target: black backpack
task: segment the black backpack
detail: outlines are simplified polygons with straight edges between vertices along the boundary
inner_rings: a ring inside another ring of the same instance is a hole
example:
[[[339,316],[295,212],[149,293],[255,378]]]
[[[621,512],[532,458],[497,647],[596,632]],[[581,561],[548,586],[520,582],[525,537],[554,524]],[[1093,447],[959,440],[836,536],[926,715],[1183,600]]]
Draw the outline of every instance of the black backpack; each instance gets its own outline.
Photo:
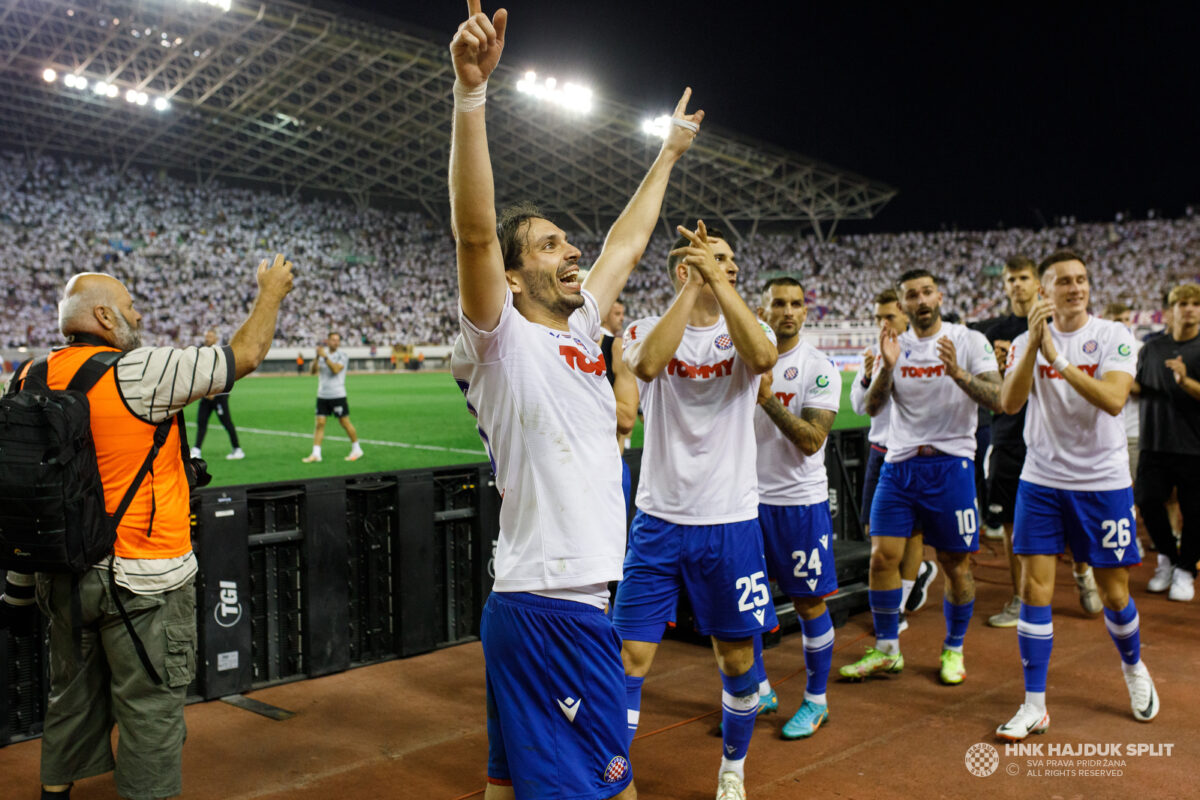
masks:
[[[48,360],[44,358],[32,362],[22,380],[15,374],[0,402],[0,568],[27,573],[40,572],[72,573],[76,581],[85,571],[113,553],[118,525],[169,434],[171,418],[157,424],[152,447],[113,516],[106,514],[105,497],[92,436],[88,392],[124,354],[110,351],[95,354],[81,366],[64,391],[48,388]],[[115,576],[110,563],[109,576],[115,601],[144,666],[156,684],[160,682],[116,592]],[[79,651],[78,592],[73,590],[72,614],[77,656]]]

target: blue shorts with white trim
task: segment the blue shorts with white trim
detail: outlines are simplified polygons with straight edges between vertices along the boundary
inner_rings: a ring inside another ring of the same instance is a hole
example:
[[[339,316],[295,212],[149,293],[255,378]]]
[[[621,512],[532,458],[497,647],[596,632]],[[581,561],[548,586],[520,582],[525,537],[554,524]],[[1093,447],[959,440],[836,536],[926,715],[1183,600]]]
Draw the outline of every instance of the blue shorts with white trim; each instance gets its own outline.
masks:
[[[971,459],[947,455],[918,456],[899,462],[884,462],[871,511],[870,535],[908,538],[917,527],[924,532],[924,543],[940,551],[959,553],[976,552],[979,548],[979,517],[976,495],[974,464]]]
[[[1014,517],[1013,553],[1056,555],[1070,549],[1074,559],[1100,568],[1127,567],[1141,563],[1136,541],[1133,487],[1106,491],[1081,491],[1051,488],[1021,480],[1018,485]]]
[[[823,597],[835,593],[838,589],[832,544],[832,523],[828,501],[810,505],[780,506],[759,503],[759,520],[762,530],[769,577],[791,598]]]
[[[574,601],[547,598],[532,594],[492,592],[484,607],[481,630],[486,667],[489,784],[512,785],[518,800],[589,800],[617,795],[633,780],[627,745],[627,715],[623,665],[620,656],[620,642],[607,616],[598,608]]]

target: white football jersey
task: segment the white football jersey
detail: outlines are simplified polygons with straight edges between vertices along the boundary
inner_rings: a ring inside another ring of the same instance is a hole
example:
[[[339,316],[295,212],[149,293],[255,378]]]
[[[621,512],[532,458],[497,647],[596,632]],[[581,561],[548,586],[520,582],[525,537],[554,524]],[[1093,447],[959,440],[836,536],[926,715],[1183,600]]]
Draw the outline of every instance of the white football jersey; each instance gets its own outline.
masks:
[[[347,398],[345,385],[349,362],[349,357],[344,350],[339,350],[327,353],[328,360],[339,365],[343,368],[335,375],[323,358],[318,360],[318,388],[317,397],[321,399],[336,399]]]
[[[890,429],[891,411],[892,403],[890,397],[876,416],[870,418],[870,426],[868,434],[868,441],[886,449]],[[858,415],[866,415],[865,399],[867,387],[862,384],[862,372],[860,371],[853,380],[850,395],[850,402],[852,410]],[[881,362],[876,348],[872,348],[875,358],[871,378],[878,373]]]
[[[829,496],[825,462],[825,444],[813,455],[807,456],[785,435],[761,407],[757,405],[754,417],[754,429],[757,442],[757,469],[759,502],[778,506],[811,505],[827,501]],[[838,412],[841,395],[841,373],[826,356],[808,343],[802,342],[781,356],[772,371],[772,390],[785,408],[798,418],[805,407]]]
[[[600,317],[593,297],[584,291],[585,305],[570,316],[568,333],[527,321],[513,306],[511,291],[495,330],[479,331],[460,310],[460,328],[452,356],[452,370],[487,447],[501,496],[500,535],[495,557],[495,591],[571,595],[566,590],[595,587],[621,578],[626,536],[621,462],[616,439],[616,406],[599,345]],[[602,587],[583,600],[602,607],[608,595]]]
[[[955,345],[958,364],[973,375],[999,371],[993,349],[983,334],[959,324],[942,322],[940,330],[927,338],[918,338],[911,328],[899,336],[900,356],[893,371],[892,409],[886,462],[898,462],[913,457],[921,445],[929,445],[944,453],[974,460],[976,448],[977,404],[946,374],[945,366],[937,355],[937,340],[948,336]]]
[[[1124,407],[1122,415],[1127,439],[1140,439],[1140,399],[1131,393]],[[1133,349],[1135,370],[1139,351],[1144,344],[1140,341],[1133,337]]]
[[[638,381],[644,420],[644,448],[636,502],[638,509],[675,524],[712,525],[755,519],[758,514],[755,440],[753,422],[759,379],[738,355],[723,316],[713,325],[701,328],[687,326],[677,351],[663,372],[649,383]],[[633,322],[624,333],[625,352],[646,337],[660,318],[654,317]],[[773,344],[776,340],[774,334],[764,323],[762,327]]]
[[[1020,479],[1047,487],[1072,490],[1105,491],[1128,488],[1131,484],[1125,427],[1121,414],[1113,417],[1089,402],[1063,379],[1039,351],[1027,406],[1024,437],[1028,449]],[[1077,331],[1065,334],[1049,327],[1056,350],[1074,365],[1098,379],[1113,371],[1135,375],[1137,359],[1133,335],[1120,323],[1089,317],[1087,323]],[[1029,335],[1025,332],[1014,341],[1009,352],[1009,366],[1015,365],[1028,343]]]

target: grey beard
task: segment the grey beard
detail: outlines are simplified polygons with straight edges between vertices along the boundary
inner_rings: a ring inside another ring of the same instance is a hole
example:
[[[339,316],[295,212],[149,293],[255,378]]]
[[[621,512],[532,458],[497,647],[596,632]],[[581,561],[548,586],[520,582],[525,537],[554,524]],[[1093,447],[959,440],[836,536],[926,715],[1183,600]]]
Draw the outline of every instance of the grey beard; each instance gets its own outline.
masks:
[[[119,312],[115,315],[119,321],[118,326],[114,333],[115,340],[114,345],[120,350],[124,352],[129,352],[142,346],[141,337],[141,331],[137,328],[133,327]]]

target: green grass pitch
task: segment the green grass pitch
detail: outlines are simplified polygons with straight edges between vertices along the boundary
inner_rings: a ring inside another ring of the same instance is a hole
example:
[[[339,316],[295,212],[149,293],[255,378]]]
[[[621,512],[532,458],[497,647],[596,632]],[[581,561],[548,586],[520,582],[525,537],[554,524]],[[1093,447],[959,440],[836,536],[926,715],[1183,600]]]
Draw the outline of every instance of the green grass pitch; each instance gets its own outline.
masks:
[[[310,453],[317,381],[315,376],[256,376],[240,381],[230,397],[230,408],[246,458],[237,462],[224,459],[231,450],[228,437],[215,414],[210,417],[203,452],[213,478],[213,486],[248,484],[484,462],[487,457],[461,394],[448,372],[353,374],[346,379],[350,416],[362,441],[365,457],[353,463],[342,460],[349,452],[348,436],[334,418],[328,420],[321,464],[302,464],[301,459]],[[852,374],[844,373],[842,407],[834,428],[861,427],[869,421],[850,412],[848,397]],[[195,444],[197,408],[194,404],[185,411],[191,443]],[[641,447],[641,423],[634,431],[633,446]]]

